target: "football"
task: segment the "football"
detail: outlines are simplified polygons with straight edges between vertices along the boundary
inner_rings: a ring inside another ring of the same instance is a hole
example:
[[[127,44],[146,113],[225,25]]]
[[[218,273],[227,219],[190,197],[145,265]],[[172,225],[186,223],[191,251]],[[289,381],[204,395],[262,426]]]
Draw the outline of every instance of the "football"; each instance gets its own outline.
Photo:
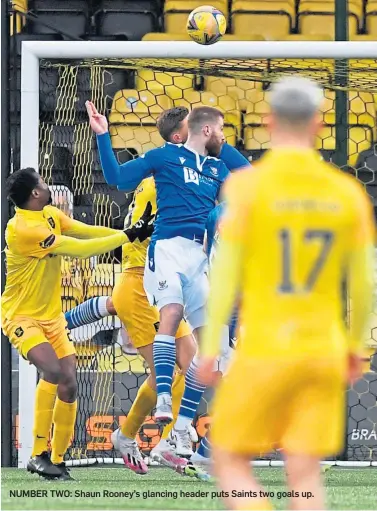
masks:
[[[187,32],[192,39],[199,44],[206,45],[211,45],[221,39],[226,30],[226,19],[223,13],[218,9],[212,6],[202,6],[193,10],[188,17],[187,24]]]

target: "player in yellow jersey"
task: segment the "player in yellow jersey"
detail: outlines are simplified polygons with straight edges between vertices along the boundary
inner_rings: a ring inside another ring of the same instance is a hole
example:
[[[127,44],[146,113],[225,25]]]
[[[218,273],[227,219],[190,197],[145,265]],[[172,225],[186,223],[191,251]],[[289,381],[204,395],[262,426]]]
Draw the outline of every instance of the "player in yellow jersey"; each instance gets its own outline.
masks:
[[[8,179],[7,185],[9,197],[16,207],[15,215],[8,223],[6,231],[6,246],[7,275],[5,289],[1,298],[2,326],[4,333],[23,357],[36,366],[41,375],[36,391],[34,426],[33,431],[34,439],[32,455],[27,467],[29,471],[48,477],[70,478],[63,460],[73,434],[77,406],[76,363],[75,350],[67,335],[66,322],[62,312],[61,295],[61,256],[80,257],[89,257],[107,252],[138,236],[144,239],[148,235],[147,226],[152,219],[150,208],[136,229],[132,227],[123,232],[103,227],[94,227],[73,220],[51,205],[51,193],[47,185],[34,169],[26,168],[15,172]],[[52,423],[54,424],[51,459],[48,454],[48,441]]]
[[[323,93],[316,84],[305,78],[283,78],[272,86],[270,97],[271,115],[269,121],[271,149],[251,171],[243,171],[230,178],[225,191],[227,209],[222,225],[220,246],[211,272],[211,292],[208,307],[208,325],[205,331],[199,376],[203,383],[211,384],[213,361],[219,350],[222,326],[228,319],[237,291],[241,292],[241,337],[229,372],[217,391],[213,407],[212,435],[214,466],[228,509],[271,509],[270,504],[260,492],[262,488],[250,473],[250,458],[271,451],[275,446],[284,450],[288,485],[292,494],[289,509],[324,509],[325,505],[319,461],[342,450],[346,417],[344,413],[346,383],[360,376],[362,343],[368,316],[372,306],[374,222],[371,205],[363,188],[356,180],[319,159],[314,147],[315,137],[321,125],[319,111]],[[348,280],[354,305],[350,331],[344,325],[341,285],[345,276]]]

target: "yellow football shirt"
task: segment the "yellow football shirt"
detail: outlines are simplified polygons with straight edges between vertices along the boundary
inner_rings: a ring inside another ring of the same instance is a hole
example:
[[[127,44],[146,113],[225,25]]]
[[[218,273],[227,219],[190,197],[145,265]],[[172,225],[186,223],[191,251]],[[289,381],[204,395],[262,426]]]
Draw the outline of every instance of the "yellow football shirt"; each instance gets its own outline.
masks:
[[[73,257],[87,257],[114,249],[126,241],[127,237],[122,231],[118,231],[105,227],[87,225],[71,219],[54,206],[47,206],[41,211],[35,211],[16,209],[15,215],[8,223],[5,236],[7,248],[5,250],[7,265],[7,273],[5,290],[1,298],[2,319],[11,320],[15,315],[31,317],[37,320],[53,320],[62,312],[61,297],[61,255],[67,255]]]
[[[355,247],[373,243],[374,225],[371,205],[363,188],[354,179],[327,163],[318,161],[318,155],[314,150],[274,149],[269,152],[249,171],[242,171],[232,176],[226,186],[225,198],[228,202],[228,209],[222,222],[221,239],[230,247],[236,244],[240,248],[238,258],[241,263],[233,280],[238,282],[242,296],[241,318],[242,334],[238,347],[240,357],[270,357],[342,354],[349,349],[349,342],[344,323],[342,285],[347,267]],[[210,326],[205,339],[204,353],[213,355]],[[210,314],[213,318],[216,313],[213,296]],[[223,279],[223,287],[228,285]]]
[[[156,204],[156,192],[154,180],[151,176],[143,180],[135,191],[134,196],[129,208],[125,221],[124,227],[127,228],[136,223],[141,217],[144,212],[148,202],[151,202],[152,208],[152,214],[156,214],[157,207]],[[141,242],[137,239],[132,243],[129,242],[122,246],[122,269],[124,270],[136,267],[144,267],[145,263],[147,249],[149,245],[150,240],[149,238]]]

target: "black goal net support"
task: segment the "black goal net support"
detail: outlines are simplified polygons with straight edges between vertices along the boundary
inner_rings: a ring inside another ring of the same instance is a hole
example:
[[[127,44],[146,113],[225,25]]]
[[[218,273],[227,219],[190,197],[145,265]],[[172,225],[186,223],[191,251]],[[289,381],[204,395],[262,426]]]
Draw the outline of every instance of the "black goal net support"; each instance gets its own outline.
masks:
[[[348,61],[280,59],[265,60],[127,59],[91,59],[71,61],[42,60],[40,70],[40,108],[39,169],[46,182],[53,186],[55,204],[77,219],[90,224],[122,228],[133,194],[124,194],[107,185],[103,177],[95,139],[88,124],[85,101],[92,100],[100,112],[106,114],[109,120],[112,145],[119,161],[123,163],[163,143],[156,127],[157,116],[164,110],[176,106],[194,107],[207,104],[224,112],[226,141],[236,147],[253,162],[258,159],[269,146],[269,136],[265,123],[268,107],[266,96],[270,82],[283,75],[300,74],[314,79],[324,86],[325,98],[322,109],[324,126],[315,143],[324,159],[341,166],[342,170],[353,175],[363,183],[375,204],[377,199],[377,147],[376,142],[377,60],[352,60]],[[69,460],[112,460],[116,457],[110,441],[111,432],[124,421],[140,386],[149,372],[141,357],[136,354],[118,318],[111,317],[71,332],[77,350],[79,396],[76,429],[68,455]],[[347,393],[347,445],[342,460],[370,462],[377,459],[377,374],[371,370],[371,357],[377,346],[377,316],[372,312],[370,336],[365,341],[365,374]],[[83,261],[66,259],[62,267],[62,303],[65,311],[94,296],[109,296],[121,273],[121,252],[117,250],[110,254]],[[143,452],[147,454],[158,441],[160,432],[151,415],[142,427],[137,439]],[[207,391],[194,422],[200,438],[206,433],[210,423],[206,408],[211,396]],[[17,96],[15,92],[13,124],[11,135],[14,164],[17,168],[20,144],[17,120]],[[336,112],[337,93],[340,89],[346,95],[343,112]],[[17,452],[17,400],[14,404],[14,447]],[[270,459],[279,459],[279,453],[272,453]]]

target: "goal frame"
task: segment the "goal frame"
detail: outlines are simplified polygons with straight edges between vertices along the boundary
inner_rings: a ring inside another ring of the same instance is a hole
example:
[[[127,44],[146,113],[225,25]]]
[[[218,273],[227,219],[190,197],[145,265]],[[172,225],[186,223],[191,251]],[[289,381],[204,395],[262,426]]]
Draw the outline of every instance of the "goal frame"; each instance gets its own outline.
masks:
[[[241,41],[220,42],[210,46],[201,46],[194,42],[178,41],[105,42],[100,41],[26,41],[22,43],[21,60],[21,167],[32,167],[39,171],[39,75],[40,59],[115,58],[149,58],[180,59],[185,58],[208,59],[360,59],[377,59],[377,42],[335,42],[303,41],[299,44],[294,41]],[[35,368],[20,356],[19,361],[19,435],[18,468],[25,468],[31,454],[33,437],[32,430],[37,373]],[[362,462],[336,462],[337,465],[358,466],[377,466],[377,462]],[[92,465],[96,460],[73,460],[72,465]],[[274,466],[283,462],[267,461],[257,463]],[[113,460],[102,460],[107,463]]]

